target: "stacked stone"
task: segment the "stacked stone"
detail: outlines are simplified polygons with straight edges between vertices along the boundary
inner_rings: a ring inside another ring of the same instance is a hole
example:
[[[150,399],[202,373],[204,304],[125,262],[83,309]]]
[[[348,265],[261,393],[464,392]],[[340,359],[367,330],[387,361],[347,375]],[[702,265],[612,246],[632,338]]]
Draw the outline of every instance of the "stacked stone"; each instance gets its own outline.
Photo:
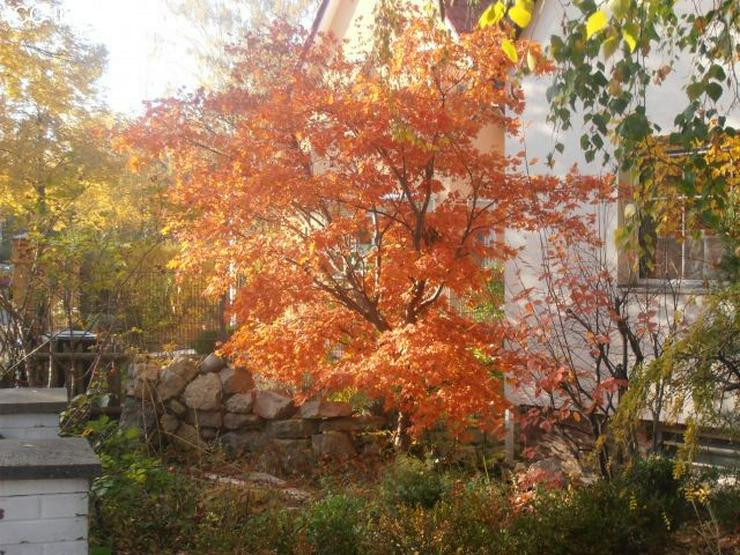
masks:
[[[198,362],[182,356],[163,369],[153,363],[138,363],[134,367],[128,393],[137,400],[131,404],[145,408],[138,416],[143,427],[155,425],[181,447],[203,448],[216,442],[238,454],[251,453],[272,459],[268,466],[297,467],[312,463],[318,458],[345,460],[360,454],[378,452],[382,447],[386,422],[382,416],[354,415],[350,403],[311,400],[297,407],[290,396],[274,391],[256,389],[253,377],[248,370],[233,368],[222,359],[212,354]]]

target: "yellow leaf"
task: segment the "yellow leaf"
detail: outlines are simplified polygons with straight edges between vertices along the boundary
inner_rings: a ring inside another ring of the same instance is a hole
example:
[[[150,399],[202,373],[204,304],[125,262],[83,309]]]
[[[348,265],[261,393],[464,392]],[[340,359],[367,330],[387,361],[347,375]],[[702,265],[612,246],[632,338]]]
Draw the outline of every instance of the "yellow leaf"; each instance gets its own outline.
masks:
[[[532,15],[532,2],[529,0],[516,0],[515,5],[509,10],[508,15],[513,22],[521,28],[525,28],[530,23]]]
[[[606,14],[602,10],[598,10],[588,17],[586,25],[587,37],[589,39],[596,33],[600,31],[606,27],[607,23],[607,18]]]
[[[633,217],[634,216],[636,212],[636,208],[634,204],[630,203],[625,206],[624,210],[624,214],[625,218],[629,219]]]
[[[622,34],[625,41],[628,45],[630,49],[630,52],[634,52],[636,47],[637,43],[636,37],[637,33],[633,25],[628,25],[623,29]]]
[[[506,9],[505,4],[500,0],[487,8],[483,13],[479,19],[479,27],[484,28],[488,26],[497,24],[504,16]]]
[[[514,63],[518,63],[518,55],[515,47],[511,40],[505,38],[502,42],[502,49],[506,56]]]
[[[536,68],[537,62],[536,58],[535,57],[532,53],[531,51],[528,51],[526,56],[527,64],[528,67],[531,72],[534,72]]]

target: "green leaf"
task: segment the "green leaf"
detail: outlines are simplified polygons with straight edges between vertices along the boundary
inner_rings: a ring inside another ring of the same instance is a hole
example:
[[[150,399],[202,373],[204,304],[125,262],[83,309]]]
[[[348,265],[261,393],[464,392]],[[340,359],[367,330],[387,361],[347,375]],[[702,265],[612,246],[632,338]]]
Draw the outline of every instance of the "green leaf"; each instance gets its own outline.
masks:
[[[490,5],[483,13],[479,19],[479,25],[482,29],[488,26],[497,24],[503,17],[506,11],[506,5],[500,0],[494,4]]]
[[[715,82],[713,82],[706,85],[705,92],[712,100],[716,102],[720,98],[723,93],[723,89],[721,85]]]
[[[515,47],[512,41],[508,39],[504,39],[502,42],[502,49],[506,56],[514,63],[518,63],[518,55]]]
[[[555,148],[558,152],[562,154],[564,150],[564,144],[559,142],[555,144]]]
[[[529,0],[516,0],[514,6],[509,10],[508,15],[511,20],[518,26],[521,28],[525,28],[531,22],[533,3]]]
[[[623,135],[633,140],[643,140],[650,132],[650,126],[648,121],[644,114],[640,113],[634,113],[625,118],[621,125]]]
[[[554,58],[558,59],[559,54],[563,51],[565,45],[563,41],[559,36],[555,35],[551,35],[550,40],[550,50]]]
[[[722,81],[726,78],[726,74],[724,70],[721,66],[717,64],[713,64],[706,73],[704,77],[705,80],[714,79],[718,81]]]
[[[688,85],[686,90],[689,98],[692,101],[699,97],[704,91],[705,87],[705,83],[703,82],[696,82]]]
[[[608,20],[606,14],[602,10],[598,10],[590,15],[587,20],[586,25],[587,39],[589,39],[596,33],[600,31],[606,27]]]

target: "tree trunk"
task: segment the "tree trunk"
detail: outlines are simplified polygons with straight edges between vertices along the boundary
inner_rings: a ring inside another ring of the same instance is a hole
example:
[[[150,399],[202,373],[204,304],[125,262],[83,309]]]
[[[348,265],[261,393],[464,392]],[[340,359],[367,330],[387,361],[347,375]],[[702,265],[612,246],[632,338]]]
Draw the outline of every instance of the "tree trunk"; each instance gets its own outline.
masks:
[[[393,442],[394,448],[398,451],[407,451],[410,446],[410,436],[408,431],[410,424],[410,419],[407,413],[399,411],[397,418],[396,428],[393,435]]]
[[[593,439],[596,441],[597,457],[600,473],[603,478],[607,479],[611,479],[610,461],[609,452],[606,439],[603,435],[604,434],[603,423],[598,416],[592,415],[590,419]]]

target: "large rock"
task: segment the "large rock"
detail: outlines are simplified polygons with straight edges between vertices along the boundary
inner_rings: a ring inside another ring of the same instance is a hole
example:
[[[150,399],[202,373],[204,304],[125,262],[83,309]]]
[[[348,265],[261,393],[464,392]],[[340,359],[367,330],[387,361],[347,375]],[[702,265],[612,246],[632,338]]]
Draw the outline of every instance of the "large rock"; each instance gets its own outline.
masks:
[[[161,401],[167,401],[181,394],[187,384],[186,380],[177,373],[167,368],[160,373],[159,383],[157,387],[157,392]]]
[[[160,417],[160,425],[163,431],[169,434],[175,433],[178,429],[180,425],[180,420],[175,416],[171,414],[165,414]]]
[[[316,460],[311,448],[311,439],[273,439],[261,451],[257,463],[258,467],[268,471],[304,476],[310,474],[315,465]]]
[[[221,380],[217,374],[209,373],[211,374],[200,375],[186,387],[183,398],[187,406],[194,409],[205,410],[218,410],[220,407],[222,396]]]
[[[120,419],[120,426],[124,428],[138,428],[143,434],[145,438],[156,432],[158,421],[157,411],[152,403],[144,402],[128,397],[123,404]]]
[[[205,374],[213,372],[218,372],[227,366],[227,362],[223,359],[213,353],[212,353],[207,356],[200,362],[199,369],[202,374]]]
[[[219,375],[221,380],[224,393],[227,395],[242,393],[252,390],[255,386],[253,378],[250,372],[245,369],[235,369],[231,367],[226,367],[220,371]]]
[[[290,439],[309,438],[318,432],[318,422],[309,420],[297,419],[292,419],[288,420],[280,420],[271,422],[269,429],[273,437],[283,439]]]
[[[201,438],[206,441],[210,441],[218,437],[219,431],[217,428],[200,428],[199,430]]]
[[[357,453],[349,434],[337,431],[330,431],[317,434],[312,436],[312,448],[316,456],[329,459],[342,461],[354,457]]]
[[[291,398],[272,391],[257,391],[255,397],[253,408],[253,412],[261,417],[269,420],[290,418],[295,413],[296,409]]]
[[[270,441],[270,445],[286,453],[304,450],[311,449],[312,445],[312,441],[307,438],[285,438],[281,439],[274,439]]]
[[[207,411],[189,410],[186,414],[186,421],[198,428],[202,428],[206,427],[211,428],[220,428],[222,424],[222,414],[218,411]]]
[[[248,414],[252,412],[254,400],[254,391],[236,394],[230,397],[225,403],[225,407],[228,412],[246,414]]]
[[[197,450],[205,448],[205,444],[200,437],[197,430],[192,426],[183,422],[173,437],[174,443],[179,447],[189,450]]]
[[[165,369],[173,372],[182,378],[187,383],[191,382],[198,374],[198,368],[195,362],[191,358],[179,356]]]
[[[171,399],[167,405],[168,409],[173,413],[179,416],[186,414],[187,408],[180,401],[176,399]]]
[[[239,454],[246,452],[253,452],[259,450],[264,446],[266,439],[264,433],[260,431],[233,431],[225,433],[221,437],[221,441],[224,446]]]
[[[377,457],[382,456],[383,452],[391,448],[391,443],[388,434],[382,433],[373,433],[361,434],[354,439],[360,444],[358,446],[363,456],[372,457]]]
[[[352,415],[352,407],[350,403],[344,402],[334,402],[322,400],[306,401],[300,408],[300,417],[307,419],[324,419],[344,417],[348,417]]]
[[[149,376],[156,376],[160,370],[160,366],[154,362],[148,361],[138,362],[133,365],[131,373],[134,378]]]
[[[259,416],[250,414],[226,413],[223,419],[223,427],[230,430],[235,430],[239,429],[246,430],[256,430],[262,428],[263,422]]]
[[[361,415],[359,416],[335,419],[325,421],[320,423],[320,431],[324,432],[333,431],[345,431],[349,432],[370,431],[377,431],[383,429],[386,424],[386,420],[382,417],[367,415]]]
[[[134,384],[133,391],[135,398],[150,400],[154,395],[159,380],[160,370],[159,366],[153,363],[138,363],[134,366],[133,375]]]

